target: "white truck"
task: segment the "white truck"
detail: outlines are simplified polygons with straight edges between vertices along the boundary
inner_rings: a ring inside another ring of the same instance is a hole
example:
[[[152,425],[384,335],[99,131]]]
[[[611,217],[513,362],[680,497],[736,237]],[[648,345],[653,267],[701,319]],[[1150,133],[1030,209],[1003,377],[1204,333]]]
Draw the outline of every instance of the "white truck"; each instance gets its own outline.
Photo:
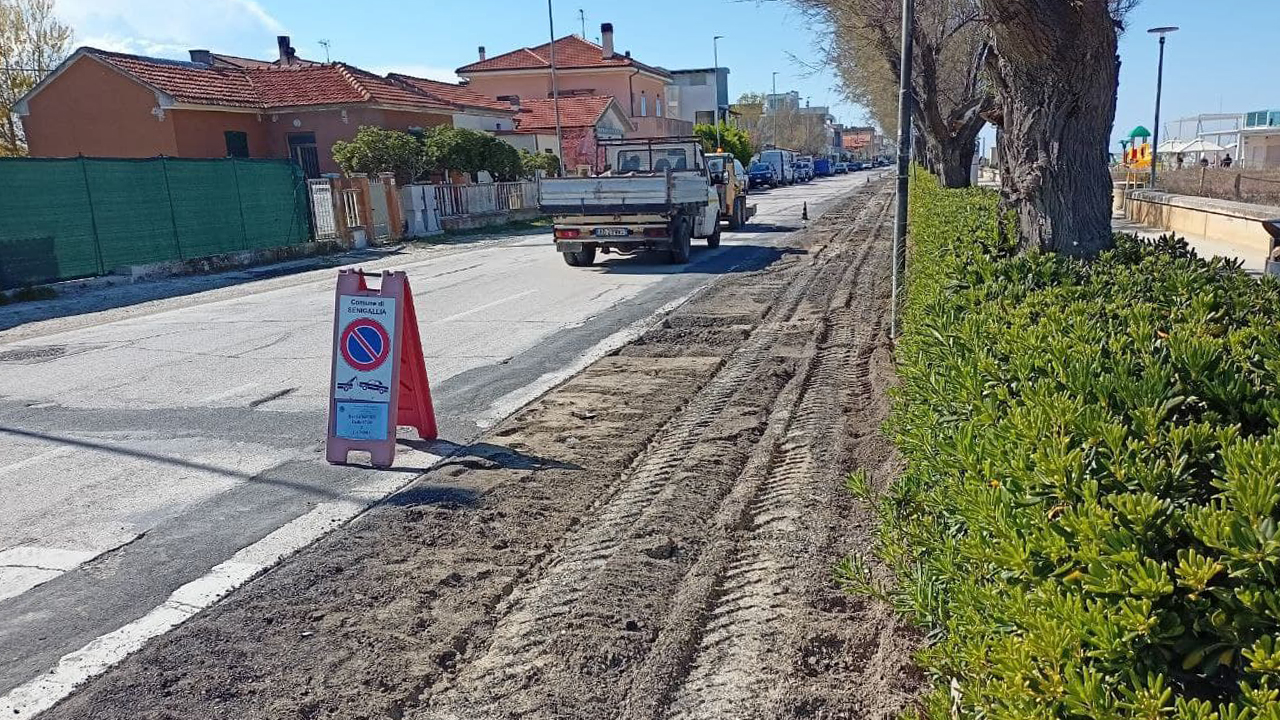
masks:
[[[797,154],[793,151],[782,149],[765,149],[758,154],[758,160],[770,165],[774,170],[775,176],[781,185],[793,185],[797,180],[795,165]]]
[[[609,168],[604,174],[592,177],[543,178],[539,186],[539,208],[553,219],[555,244],[569,266],[581,267],[593,265],[598,252],[627,254],[654,249],[666,252],[671,263],[688,263],[692,238],[705,238],[709,248],[718,247],[720,240],[720,196],[713,184],[699,139],[688,137],[601,141]]]

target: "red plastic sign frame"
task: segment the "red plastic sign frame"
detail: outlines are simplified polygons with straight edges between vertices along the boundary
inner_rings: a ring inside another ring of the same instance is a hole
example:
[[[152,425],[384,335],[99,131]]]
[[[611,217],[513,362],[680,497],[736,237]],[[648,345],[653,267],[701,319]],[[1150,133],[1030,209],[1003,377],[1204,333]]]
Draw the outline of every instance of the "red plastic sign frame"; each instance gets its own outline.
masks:
[[[394,463],[397,426],[413,427],[421,439],[435,439],[438,432],[411,290],[406,273],[385,271],[379,276],[357,270],[340,270],[336,284],[326,458],[330,463],[345,464],[351,451],[369,451],[373,467],[386,468]],[[381,362],[366,362],[351,356],[345,346],[349,337],[371,324],[384,342],[383,353],[373,352],[374,348],[364,348],[366,353]],[[388,362],[390,374],[389,387],[361,373],[387,374],[383,368]],[[370,288],[366,277],[380,277],[379,287]],[[339,377],[343,375],[354,373],[350,378]]]

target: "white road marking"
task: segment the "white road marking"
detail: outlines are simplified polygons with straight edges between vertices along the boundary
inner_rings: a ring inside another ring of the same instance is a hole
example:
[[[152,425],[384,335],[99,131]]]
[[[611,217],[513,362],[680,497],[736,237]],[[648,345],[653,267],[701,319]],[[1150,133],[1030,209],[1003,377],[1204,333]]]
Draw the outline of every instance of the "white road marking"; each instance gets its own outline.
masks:
[[[56,447],[28,458],[14,462],[4,466],[0,466],[0,473],[6,473],[17,470],[24,467],[71,454],[74,449],[65,447]]]
[[[246,547],[202,576],[176,589],[167,600],[142,617],[94,640],[79,649],[65,655],[45,673],[15,688],[0,698],[0,717],[15,720],[26,720],[49,708],[68,695],[79,685],[103,672],[143,646],[147,640],[169,631],[294,552],[306,547],[341,525],[352,520],[380,500],[414,481],[418,477],[387,473],[331,502],[322,503],[253,544]],[[397,460],[410,461],[420,467],[432,467],[442,459],[440,455],[411,451],[398,454]]]
[[[254,382],[249,382],[234,388],[202,398],[197,403],[197,405],[206,405],[210,403],[231,398],[256,388],[258,384]]]
[[[686,302],[708,285],[701,287],[665,304],[648,316],[634,322],[610,335],[594,345],[572,362],[556,370],[546,373],[528,385],[496,399],[476,420],[477,427],[487,429],[568,378],[576,374],[598,359],[636,339],[650,328],[663,316]]]
[[[484,310],[537,292],[537,289],[531,289],[526,291],[484,304],[475,307],[465,311],[440,319],[429,321],[439,323],[449,322]]]

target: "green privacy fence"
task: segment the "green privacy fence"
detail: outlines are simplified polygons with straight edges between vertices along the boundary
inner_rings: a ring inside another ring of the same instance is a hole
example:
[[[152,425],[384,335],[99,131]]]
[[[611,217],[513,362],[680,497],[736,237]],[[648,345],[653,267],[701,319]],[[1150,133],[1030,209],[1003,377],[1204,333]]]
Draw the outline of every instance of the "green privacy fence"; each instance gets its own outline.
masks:
[[[306,183],[300,168],[292,161],[232,159],[110,159],[81,157],[52,159],[34,158],[0,158],[0,289],[108,273],[119,267],[302,243],[310,239]]]

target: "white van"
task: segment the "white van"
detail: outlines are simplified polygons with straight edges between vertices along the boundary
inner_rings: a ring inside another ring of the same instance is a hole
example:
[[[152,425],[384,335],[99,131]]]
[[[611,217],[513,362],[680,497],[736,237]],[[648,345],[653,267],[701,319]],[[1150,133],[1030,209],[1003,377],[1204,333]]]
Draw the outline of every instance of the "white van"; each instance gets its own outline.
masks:
[[[769,164],[774,170],[775,175],[783,186],[796,183],[796,177],[794,165],[796,160],[796,153],[792,151],[783,149],[772,149],[759,152],[759,161]]]

